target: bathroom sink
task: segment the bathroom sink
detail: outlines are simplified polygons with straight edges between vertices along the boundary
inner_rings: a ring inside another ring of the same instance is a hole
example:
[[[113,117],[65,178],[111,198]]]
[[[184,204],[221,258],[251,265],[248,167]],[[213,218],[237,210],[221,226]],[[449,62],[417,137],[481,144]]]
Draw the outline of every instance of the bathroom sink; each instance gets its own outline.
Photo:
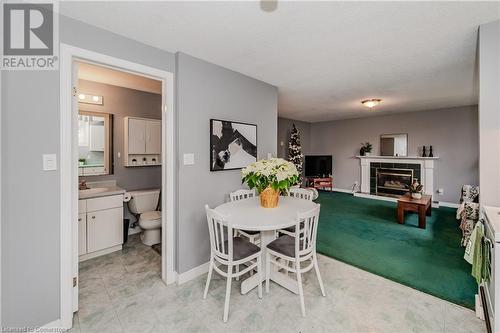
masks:
[[[87,196],[104,192],[108,191],[110,189],[103,187],[98,187],[94,188],[91,188],[83,190],[79,190],[79,196]]]

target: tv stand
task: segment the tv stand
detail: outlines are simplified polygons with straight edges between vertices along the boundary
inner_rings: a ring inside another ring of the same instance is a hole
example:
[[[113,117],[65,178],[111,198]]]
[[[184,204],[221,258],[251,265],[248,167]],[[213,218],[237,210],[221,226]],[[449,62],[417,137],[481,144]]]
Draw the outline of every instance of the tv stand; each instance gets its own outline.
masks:
[[[316,189],[326,190],[333,191],[333,177],[307,177],[307,186],[312,187]]]

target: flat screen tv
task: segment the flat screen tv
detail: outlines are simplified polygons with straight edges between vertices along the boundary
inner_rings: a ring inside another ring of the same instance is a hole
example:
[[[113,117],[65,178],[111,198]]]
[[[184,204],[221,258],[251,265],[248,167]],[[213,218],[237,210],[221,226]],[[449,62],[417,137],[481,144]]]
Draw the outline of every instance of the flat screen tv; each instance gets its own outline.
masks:
[[[332,174],[332,155],[305,155],[305,177],[326,177]]]

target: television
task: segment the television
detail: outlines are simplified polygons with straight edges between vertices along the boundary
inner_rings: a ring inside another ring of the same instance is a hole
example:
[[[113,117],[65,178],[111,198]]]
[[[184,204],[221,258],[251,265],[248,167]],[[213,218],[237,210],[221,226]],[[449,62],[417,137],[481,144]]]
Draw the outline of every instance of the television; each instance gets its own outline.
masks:
[[[332,174],[332,155],[305,155],[305,177],[326,177]]]

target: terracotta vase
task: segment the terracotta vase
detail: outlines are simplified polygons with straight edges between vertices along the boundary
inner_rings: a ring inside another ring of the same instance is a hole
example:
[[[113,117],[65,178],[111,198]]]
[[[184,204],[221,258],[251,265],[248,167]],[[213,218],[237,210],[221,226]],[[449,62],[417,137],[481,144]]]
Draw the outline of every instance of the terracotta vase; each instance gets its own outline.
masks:
[[[260,193],[260,198],[261,206],[265,208],[273,208],[277,207],[279,199],[279,191],[275,190],[269,186]]]

